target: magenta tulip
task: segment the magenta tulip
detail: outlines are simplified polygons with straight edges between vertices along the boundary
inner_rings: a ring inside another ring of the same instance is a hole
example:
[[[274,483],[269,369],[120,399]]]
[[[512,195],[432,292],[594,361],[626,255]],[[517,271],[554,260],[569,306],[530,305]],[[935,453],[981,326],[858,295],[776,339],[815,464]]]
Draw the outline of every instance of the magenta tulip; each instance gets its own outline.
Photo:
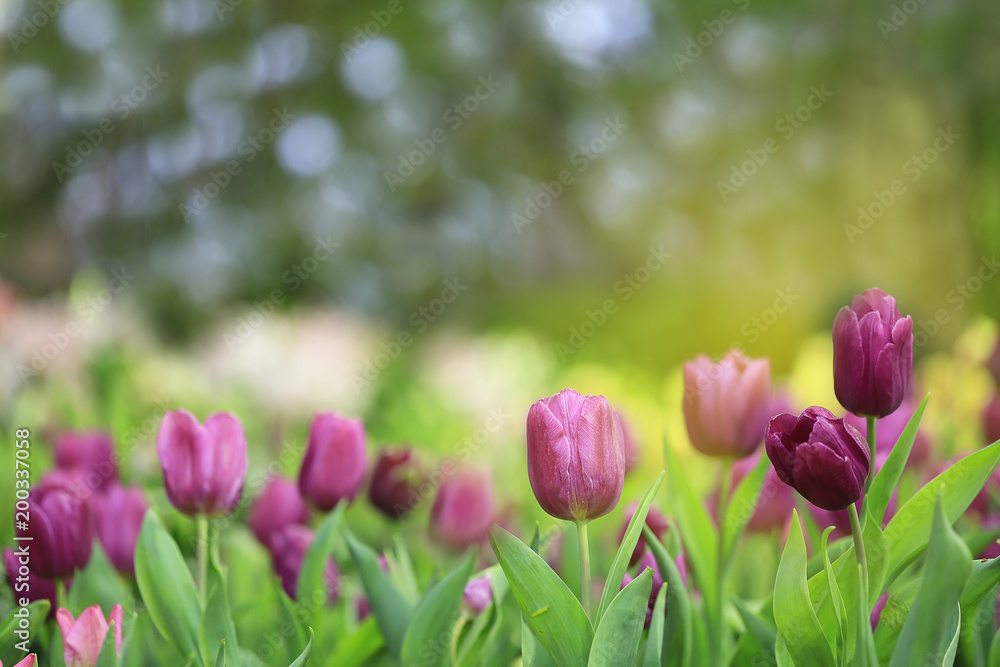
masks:
[[[62,635],[66,667],[96,667],[102,647],[109,629],[109,624],[98,604],[85,609],[76,620],[68,609],[60,608],[55,615]],[[112,608],[110,619],[114,626],[114,639],[117,657],[121,657],[123,610],[119,603]]]
[[[620,420],[604,396],[583,395],[571,389],[564,389],[555,396],[537,401],[531,406],[527,418],[527,460],[530,485],[541,507],[553,517],[576,522],[587,521],[605,515],[618,504],[624,483],[625,463],[624,436]]]
[[[248,522],[252,531],[260,543],[267,546],[275,533],[287,525],[296,524],[306,524],[310,516],[309,510],[301,496],[298,486],[295,482],[281,477],[272,477],[252,505]]]
[[[362,421],[357,418],[348,419],[329,412],[315,415],[310,427],[307,448],[299,476],[299,489],[304,499],[320,511],[330,511],[342,500],[353,500],[363,484],[367,464],[365,449],[365,430]]]
[[[489,471],[477,468],[466,468],[460,470],[443,481],[438,490],[431,512],[430,519],[432,532],[444,545],[456,550],[462,550],[485,541],[490,528],[494,522],[495,512],[493,481]]]
[[[101,544],[110,561],[118,571],[129,576],[134,576],[134,558],[135,550],[145,514],[149,507],[141,487],[125,488],[116,483],[108,487],[104,493],[94,498],[93,511],[94,527]]]
[[[313,604],[313,601],[301,600],[297,597],[298,591],[298,579],[305,557],[314,538],[314,534],[308,527],[300,525],[289,525],[271,536],[269,547],[275,571],[281,581],[283,589],[289,597],[305,604]],[[332,557],[327,563],[324,573],[324,581],[327,592],[327,600],[332,603],[339,598],[340,574],[335,562]]]
[[[861,498],[872,463],[866,441],[857,429],[821,407],[809,407],[798,417],[785,413],[773,417],[766,428],[765,437],[767,453],[780,480],[795,489],[810,502],[823,509],[834,511],[843,509]]]
[[[468,581],[463,594],[462,603],[462,607],[465,612],[472,616],[477,616],[487,609],[492,602],[492,589],[489,575],[484,575]]]
[[[83,568],[89,560],[92,548],[92,521],[90,509],[84,500],[58,486],[37,486],[31,490],[28,500],[30,509],[28,518],[22,523],[22,518],[15,511],[15,525],[19,536],[32,538],[31,543],[32,555],[30,566],[35,574],[46,579],[61,579],[72,575],[74,570]]]
[[[47,600],[52,604],[50,614],[54,613],[57,603],[57,587],[55,581],[41,578],[32,572],[29,567],[33,554],[29,543],[20,543],[17,551],[10,548],[3,548],[3,559],[7,582],[11,589],[15,602],[25,598],[29,603],[39,600]],[[67,585],[72,581],[67,579]]]
[[[902,403],[911,377],[913,345],[912,320],[910,316],[902,317],[893,297],[875,287],[853,297],[850,305],[840,309],[833,324],[834,388],[838,399],[845,409],[859,416],[884,417],[894,412]]]
[[[36,663],[36,654],[30,654],[18,662],[14,667],[35,667]],[[0,667],[4,667],[1,661],[0,663]]]
[[[870,620],[872,631],[874,632],[879,623],[881,616],[887,605],[888,597],[888,592],[884,592],[878,599],[870,615]]]
[[[690,440],[695,449],[706,455],[719,458],[737,459],[750,455],[759,448],[772,403],[771,371],[769,359],[750,359],[736,349],[729,351],[717,364],[702,354],[684,365],[684,390],[683,411]]]
[[[416,496],[416,490],[426,478],[411,449],[406,448],[393,451],[383,451],[379,456],[373,468],[368,492],[370,503],[389,518],[402,518],[413,509],[413,500]]]
[[[214,414],[202,425],[186,410],[168,411],[163,419],[157,439],[157,451],[162,467],[167,497],[178,511],[193,516],[221,516],[231,513],[240,502],[248,464],[247,444],[242,425],[236,417],[227,413]]]
[[[651,552],[647,552],[640,560],[637,575],[649,568],[653,570],[653,578],[651,591],[647,604],[645,623],[646,629],[650,627],[656,600],[664,583],[658,564]],[[674,562],[682,581],[686,586],[687,580],[687,573],[686,562],[683,555],[679,555]],[[621,588],[622,590],[635,579],[626,572],[623,577]]]
[[[90,489],[104,489],[108,484],[117,480],[118,475],[113,444],[110,434],[100,431],[89,432],[64,432],[57,437],[55,443],[55,463],[61,469],[79,471]]]

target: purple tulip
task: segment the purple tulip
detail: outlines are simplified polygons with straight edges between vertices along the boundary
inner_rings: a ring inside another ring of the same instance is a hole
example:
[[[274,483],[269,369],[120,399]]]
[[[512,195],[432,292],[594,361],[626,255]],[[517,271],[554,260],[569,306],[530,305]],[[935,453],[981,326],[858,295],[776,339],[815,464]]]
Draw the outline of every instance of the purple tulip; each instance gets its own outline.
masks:
[[[832,511],[843,509],[861,498],[871,466],[870,452],[864,438],[857,429],[821,407],[809,407],[799,417],[785,413],[772,417],[765,431],[766,451],[780,480],[797,490],[807,500],[820,508]]]
[[[86,473],[85,480],[91,489],[105,489],[109,483],[117,481],[118,475],[113,444],[109,433],[101,431],[90,432],[64,432],[57,437],[55,443],[55,461],[58,468],[66,470],[78,470]]]
[[[492,589],[489,575],[483,575],[468,582],[463,593],[462,604],[463,609],[469,614],[473,616],[477,616],[487,609],[492,601]]]
[[[242,425],[236,417],[228,413],[213,414],[202,426],[192,414],[184,410],[166,412],[157,437],[157,451],[163,471],[167,497],[177,510],[189,515],[221,516],[231,513],[239,504],[248,465],[247,444]]]
[[[50,615],[54,613],[58,605],[56,581],[44,579],[33,573],[29,567],[34,554],[29,543],[25,542],[19,545],[19,549],[28,544],[28,553],[19,555],[15,550],[8,548],[3,549],[3,558],[7,581],[13,594],[13,598],[16,602],[23,598],[31,602],[44,599],[50,601],[51,605]]]
[[[365,430],[362,421],[357,418],[345,418],[331,412],[316,414],[310,426],[307,448],[299,476],[299,488],[303,498],[318,510],[326,512],[332,510],[342,499],[353,500],[363,484],[367,464],[365,449]]]
[[[653,577],[652,586],[646,610],[645,628],[650,628],[655,602],[664,583],[659,567],[652,553],[648,552],[639,560],[638,574],[643,573],[647,567],[653,570]],[[682,581],[686,586],[687,580],[686,562],[682,554],[674,560]],[[626,572],[623,577],[621,588],[622,590],[635,579]]]
[[[840,309],[833,324],[834,384],[836,396],[845,409],[859,416],[884,417],[894,412],[902,402],[911,377],[913,340],[911,316],[902,317],[893,297],[875,287],[853,297],[850,305]]]
[[[657,508],[651,506],[646,517],[645,524],[658,539],[667,533],[669,526],[667,519]],[[646,552],[646,541],[644,532],[640,531],[639,536],[629,562],[630,567],[635,565]],[[622,525],[619,534],[618,542],[621,543],[624,539],[629,523],[632,519],[638,507],[638,502],[633,502],[627,507]]]
[[[290,524],[306,524],[311,513],[302,498],[296,483],[282,477],[274,477],[269,480],[264,489],[256,499],[251,509],[248,522],[252,531],[260,543],[267,546],[275,532]]]
[[[879,598],[876,603],[870,616],[871,627],[873,632],[874,632],[880,620],[881,615],[887,606],[888,596],[888,592],[884,592]]]
[[[269,546],[275,571],[281,581],[283,589],[289,597],[304,604],[311,604],[312,601],[299,600],[297,596],[298,578],[306,555],[314,538],[313,531],[305,526],[292,524],[273,534]],[[332,557],[328,562],[324,574],[325,585],[328,592],[328,601],[332,603],[339,598],[339,571]]]
[[[110,561],[118,571],[129,576],[134,576],[134,558],[135,550],[145,514],[149,506],[140,487],[125,488],[116,483],[108,487],[106,491],[93,499],[93,515],[94,527],[101,544]]]
[[[494,523],[495,509],[492,477],[488,471],[477,468],[465,468],[445,479],[439,487],[430,515],[431,528],[434,535],[448,547],[460,551],[484,541],[490,528]]]
[[[30,491],[28,502],[30,514],[24,524],[20,523],[23,518],[15,511],[15,524],[18,536],[32,537],[31,546],[32,555],[30,566],[33,573],[45,579],[61,579],[72,575],[74,570],[83,568],[89,560],[92,547],[92,524],[91,513],[85,501],[59,486],[37,486]]]
[[[389,518],[401,518],[410,512],[413,508],[412,500],[415,495],[415,491],[426,478],[416,461],[411,449],[405,448],[392,451],[383,451],[379,456],[373,468],[368,492],[370,503]]]
[[[535,496],[542,508],[553,517],[571,521],[586,521],[605,515],[618,504],[624,483],[625,463],[624,436],[620,420],[604,396],[582,395],[571,389],[564,389],[555,396],[537,401],[531,406],[527,418],[527,459],[529,480]]]
[[[718,363],[713,363],[709,357],[701,355],[684,365],[684,390],[683,411],[690,440],[695,449],[708,456],[733,459],[748,456],[759,448],[772,403],[771,371],[769,359],[749,359],[736,349],[729,351]]]

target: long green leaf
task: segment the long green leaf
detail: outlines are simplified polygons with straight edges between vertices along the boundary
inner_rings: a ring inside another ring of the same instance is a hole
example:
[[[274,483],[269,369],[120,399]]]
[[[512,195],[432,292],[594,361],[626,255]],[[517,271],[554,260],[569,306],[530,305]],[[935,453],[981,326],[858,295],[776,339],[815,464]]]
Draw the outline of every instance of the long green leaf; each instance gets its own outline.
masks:
[[[224,641],[224,647],[232,663],[239,652],[239,649],[234,622],[231,615],[227,596],[226,579],[214,549],[209,559],[207,592],[205,606],[200,625],[200,631],[203,659],[206,665],[212,664],[212,658],[215,654],[215,647]]]
[[[758,462],[749,474],[745,476],[734,492],[725,514],[725,525],[721,527],[724,540],[724,553],[728,554],[732,553],[738,541],[756,510],[768,469],[772,466],[767,456],[761,456]]]
[[[880,667],[871,625],[870,614],[871,605],[869,604],[868,593],[865,589],[861,572],[861,565],[858,563],[856,613],[855,617],[856,637],[853,667]]]
[[[846,639],[848,628],[847,614],[844,601],[838,585],[837,579],[832,566],[827,549],[829,535],[834,527],[828,527],[823,533],[821,539],[821,548],[830,596],[836,619],[838,630],[835,640],[830,642],[834,654],[840,656],[838,664],[845,664],[848,643]],[[867,591],[864,604],[867,605]],[[829,636],[828,639],[835,639]]]
[[[421,665],[421,667],[435,667],[442,664],[447,656],[455,618],[458,613],[465,587],[473,570],[475,562],[475,553],[471,553],[461,566],[442,580],[423,597],[414,610],[413,617],[404,639],[401,655],[403,664]]]
[[[541,557],[514,536],[501,528],[495,528],[490,534],[491,545],[508,581],[511,591],[518,603],[526,623],[534,635],[559,667],[579,667],[587,663],[594,634],[591,624],[577,598]]]
[[[346,505],[343,501],[324,519],[304,557],[299,573],[295,591],[297,600],[313,613],[324,608],[330,592],[326,590],[326,580],[325,575],[327,564],[333,552],[336,541],[339,536],[342,517]]]
[[[867,498],[871,515],[881,524],[892,495],[899,481],[912,449],[930,395],[928,394],[923,400],[914,413],[898,439],[885,462],[873,480]]]
[[[649,510],[664,478],[666,472],[662,472],[640,502],[628,525],[625,535],[618,549],[607,577],[595,618],[594,624],[599,629],[602,617],[618,593],[623,576],[642,530]]]
[[[385,639],[386,645],[395,656],[399,657],[402,652],[405,636],[413,614],[412,606],[395,585],[386,577],[379,564],[376,554],[368,547],[355,539],[350,533],[345,531],[345,537],[365,590],[370,606]]]
[[[226,652],[225,639],[222,639],[217,654],[215,665],[215,667],[226,667]]]
[[[548,653],[535,636],[522,613],[521,630],[521,636],[522,658],[523,667],[554,667],[556,664]]]
[[[310,626],[309,631],[309,638],[306,646],[298,658],[289,665],[289,667],[302,667],[306,665],[312,653],[313,643],[313,630]]]
[[[336,642],[334,655],[324,662],[326,667],[360,667],[368,663],[369,659],[385,647],[384,641],[375,618],[370,616],[358,626],[356,630]]]
[[[795,664],[813,667],[835,667],[835,661],[827,639],[812,604],[806,578],[806,551],[797,511],[793,511],[792,525],[779,566],[775,584],[774,603],[774,614],[776,623],[789,656]]]
[[[110,621],[108,630],[100,651],[96,667],[118,667],[119,664],[116,647],[116,642],[114,633],[115,629],[115,621]]]
[[[666,595],[669,585],[665,583],[660,588],[655,601],[651,619],[646,650],[643,661],[643,667],[660,667],[663,663],[662,654],[663,648],[664,618],[666,614]]]
[[[664,623],[663,638],[661,650],[667,667],[687,667],[691,659],[693,643],[693,635],[692,606],[686,588],[674,561],[654,533],[646,527],[645,534],[647,546],[653,554],[667,587],[666,602],[667,616]]]
[[[623,665],[632,665],[637,657],[652,586],[653,569],[647,568],[644,572],[626,586],[613,600],[595,634],[588,663],[589,667],[617,667]]]

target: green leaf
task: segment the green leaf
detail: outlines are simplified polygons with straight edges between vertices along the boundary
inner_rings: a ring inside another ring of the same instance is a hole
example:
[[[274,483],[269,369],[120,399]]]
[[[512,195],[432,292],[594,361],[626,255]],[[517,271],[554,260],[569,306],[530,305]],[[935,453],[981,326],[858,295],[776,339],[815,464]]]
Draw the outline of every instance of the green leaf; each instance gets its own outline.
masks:
[[[289,633],[282,634],[291,635],[285,643],[287,661],[292,661],[302,651],[308,640],[308,633],[307,626],[303,625],[302,618],[309,613],[300,607],[296,608],[296,603],[288,596],[278,578],[274,576],[272,580],[279,603],[279,613],[280,627],[290,629]]]
[[[929,482],[899,509],[886,528],[885,533],[891,553],[889,561],[889,583],[926,548],[931,534],[931,524],[935,513],[934,509],[940,494],[944,516],[948,524],[953,523],[967,508],[993,472],[1000,460],[1000,440],[987,447],[960,460]]]
[[[793,511],[791,528],[779,566],[775,584],[774,603],[774,614],[777,627],[783,639],[788,655],[795,664],[819,667],[834,667],[835,661],[828,642],[813,607],[806,578],[806,551],[797,511]]]
[[[340,640],[335,645],[335,653],[326,663],[326,667],[359,667],[368,663],[369,659],[385,647],[384,641],[375,618],[370,616],[358,626],[356,630]]]
[[[434,667],[442,664],[447,656],[455,619],[458,613],[465,587],[473,570],[475,562],[475,553],[471,553],[460,567],[447,576],[431,589],[420,601],[415,608],[411,622],[404,639],[401,655],[403,664],[425,667]]]
[[[136,547],[135,562],[137,584],[148,615],[157,629],[176,649],[186,660],[195,654],[201,662],[200,636],[201,604],[190,572],[176,544],[166,531],[155,511],[149,509],[145,516]]]
[[[374,615],[382,632],[387,647],[397,658],[401,655],[405,638],[413,613],[413,609],[411,604],[381,569],[375,552],[357,540],[345,529],[345,537]]]
[[[522,613],[521,632],[521,637],[522,657],[523,667],[554,667],[556,664],[535,636],[529,626],[523,614]]]
[[[602,617],[620,590],[621,583],[630,559],[642,530],[649,510],[665,476],[665,471],[661,473],[641,501],[629,523],[624,537],[614,558],[609,572],[607,576],[594,622],[595,626],[599,629]]]
[[[647,567],[644,572],[631,582],[614,598],[595,634],[590,653],[588,665],[592,667],[617,667],[621,665],[632,665],[637,657],[652,586],[653,569]]]
[[[869,603],[868,593],[865,589],[861,572],[861,565],[858,563],[856,616],[855,621],[857,635],[855,643],[855,657],[852,667],[880,667],[873,634],[871,627],[871,608],[874,606]]]
[[[313,630],[310,626],[309,631],[309,638],[306,646],[298,658],[289,665],[289,667],[302,667],[307,664],[312,652],[313,644]]]
[[[941,665],[952,636],[947,632],[971,572],[971,556],[965,543],[952,529],[946,513],[942,494],[935,506],[932,516],[932,524],[929,544],[924,565],[924,574],[917,598],[901,632],[889,667],[908,667],[912,665]]]
[[[753,612],[745,603],[737,598],[733,598],[733,602],[748,632],[764,652],[764,659],[772,658],[774,654],[774,648],[777,636],[777,630],[771,623],[769,618]]]
[[[114,632],[115,628],[115,620],[109,621],[109,627],[100,651],[96,667],[118,667],[118,662],[117,650]]]
[[[964,615],[966,610],[978,605],[980,601],[1000,583],[1000,558],[994,558],[985,561],[975,560],[972,565],[972,570],[969,578],[960,600]]]
[[[693,641],[693,625],[690,601],[687,590],[673,559],[653,532],[646,527],[645,534],[647,546],[653,554],[667,588],[665,605],[668,613],[664,623],[663,638],[661,654],[667,658],[665,663],[668,667],[687,666],[691,660]]]
[[[514,536],[500,527],[490,532],[490,541],[495,554],[505,574],[513,594],[531,631],[559,667],[578,667],[586,664],[594,634],[591,624],[577,598],[541,557]]]
[[[666,614],[666,596],[669,585],[665,583],[660,588],[654,606],[651,619],[646,650],[643,662],[643,667],[660,667],[663,663],[662,659],[664,627],[664,618]]]
[[[221,643],[229,656],[237,656],[239,649],[235,627],[229,607],[225,576],[218,561],[218,557],[215,549],[211,549],[207,571],[208,576],[206,602],[200,625],[201,644],[204,664],[211,665],[214,647]]]
[[[821,537],[821,548],[829,591],[830,599],[832,603],[838,628],[837,640],[830,642],[833,653],[840,656],[838,664],[846,664],[846,655],[848,644],[846,637],[848,626],[847,614],[844,601],[827,551],[828,539],[834,527],[827,527]],[[867,591],[863,602],[867,605]]]
[[[226,667],[226,652],[225,639],[221,639],[220,646],[217,655],[215,667]]]
[[[90,558],[85,568],[73,578],[73,584],[69,591],[67,605],[71,612],[78,616],[86,607],[96,604],[103,609],[108,609],[128,599],[131,592],[108,559],[99,542],[95,541]]]
[[[23,617],[15,615],[23,609],[28,621],[28,626],[32,636],[36,636],[43,626],[51,608],[49,600],[36,600],[24,608],[17,606],[8,614],[0,625],[0,659],[5,664],[15,664],[24,658],[24,653],[15,647],[16,642],[22,641],[13,633],[20,629],[19,622]]]
[[[885,462],[873,480],[868,494],[866,503],[870,509],[870,513],[881,525],[892,495],[898,483],[910,454],[930,395],[928,394],[923,400],[914,413],[898,439]]]
[[[330,593],[326,588],[325,571],[339,534],[342,516],[346,506],[345,502],[341,502],[323,521],[314,538],[303,560],[297,581],[295,591],[297,600],[309,610],[322,610]]]
[[[766,475],[771,463],[767,456],[761,456],[759,461],[750,473],[745,476],[732,495],[725,513],[725,524],[722,530],[724,541],[724,551],[727,555],[731,553],[753,515],[756,509]]]

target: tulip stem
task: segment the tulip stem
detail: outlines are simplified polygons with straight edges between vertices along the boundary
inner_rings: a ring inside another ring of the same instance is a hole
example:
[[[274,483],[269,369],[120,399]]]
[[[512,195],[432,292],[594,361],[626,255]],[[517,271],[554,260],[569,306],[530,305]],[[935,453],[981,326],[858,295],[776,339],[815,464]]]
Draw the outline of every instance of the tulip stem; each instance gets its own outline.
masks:
[[[727,552],[727,546],[725,540],[731,481],[731,476],[733,461],[727,458],[722,460],[719,497],[718,502],[718,519],[719,525],[717,559],[717,571],[718,581],[716,605],[716,619],[718,624],[715,629],[717,634],[712,648],[716,653],[717,662],[721,662],[723,656],[727,653],[724,605],[726,597],[725,589],[729,559]]]
[[[56,580],[56,600],[57,608],[68,608],[67,592],[65,579],[61,578]]]
[[[208,518],[203,515],[196,516],[197,534],[198,588],[203,603],[206,603],[207,589],[208,551],[209,527]]]
[[[861,524],[858,515],[856,505],[853,503],[849,505],[849,516],[855,548],[855,553],[857,561],[860,566],[862,579],[862,588],[867,594],[868,590],[868,570],[866,554]],[[872,610],[868,608],[868,613]]]
[[[591,614],[592,594],[591,573],[589,547],[588,540],[588,525],[587,521],[577,521],[580,560],[581,574],[581,603],[589,618]]]

